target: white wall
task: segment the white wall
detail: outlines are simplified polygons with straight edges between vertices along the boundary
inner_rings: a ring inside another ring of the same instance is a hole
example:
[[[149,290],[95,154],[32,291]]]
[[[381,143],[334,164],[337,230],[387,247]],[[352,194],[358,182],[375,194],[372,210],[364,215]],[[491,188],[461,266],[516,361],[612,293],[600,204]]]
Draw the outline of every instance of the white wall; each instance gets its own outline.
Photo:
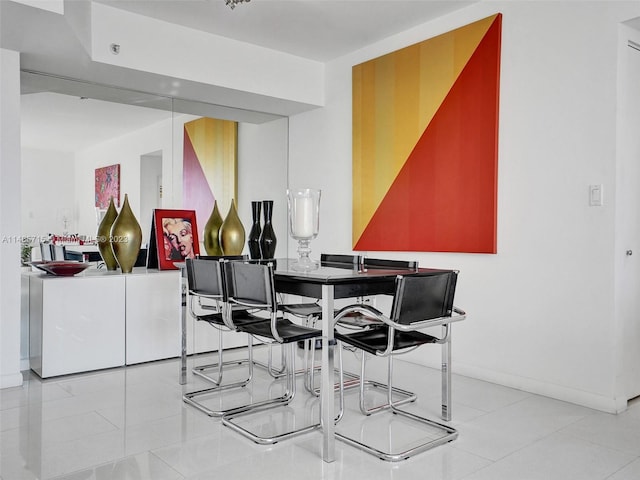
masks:
[[[36,239],[34,243],[37,247],[38,239],[46,239],[48,234],[62,234],[64,229],[63,217],[68,218],[67,233],[78,233],[77,217],[75,209],[75,161],[73,153],[22,148],[22,175],[21,179],[22,199],[22,235]]]
[[[75,209],[78,213],[78,233],[94,236],[96,228],[94,201],[94,168],[120,163],[121,168],[121,203],[126,192],[133,211],[141,225],[146,239],[149,234],[152,219],[140,217],[140,158],[146,154],[161,151],[163,167],[163,189],[162,208],[182,208],[182,182],[183,124],[197,117],[177,114],[174,118],[98,145],[76,154],[75,175]],[[287,120],[283,119],[257,125],[240,123],[238,133],[238,212],[247,234],[251,225],[250,201],[255,200],[274,199],[274,226],[279,240],[277,252],[286,252],[286,201],[285,196],[287,173]],[[197,219],[200,235],[207,219]],[[223,217],[228,213],[221,210]]]
[[[275,257],[286,257],[288,240],[287,225],[287,205],[286,198],[288,158],[287,146],[288,140],[288,120],[285,118],[258,125],[245,123],[239,124],[238,137],[238,176],[239,180],[238,191],[239,200],[238,205],[238,212],[248,236],[252,224],[251,201],[274,200],[272,222],[277,240]],[[264,223],[263,211],[261,224]],[[248,254],[247,247],[244,252]],[[223,216],[227,212],[221,212]]]
[[[0,130],[0,350],[0,388],[21,385],[23,380],[20,371],[20,289],[20,195],[20,125],[19,121],[20,107],[19,53],[3,49],[0,49]]]
[[[633,2],[493,2],[487,1],[415,28],[330,63],[327,67],[326,108],[290,117],[290,183],[305,184],[323,189],[320,236],[314,243],[314,251],[347,252],[351,250],[351,69],[354,65],[502,11],[503,15],[498,188],[498,251],[497,255],[369,252],[374,255],[419,259],[421,266],[457,268],[461,271],[456,302],[470,313],[467,321],[454,328],[453,371],[610,411],[625,409],[626,401],[616,397],[614,297],[614,216],[616,136],[616,71],[619,22],[640,15],[640,4]],[[604,184],[605,207],[588,207],[588,184]],[[413,360],[437,365],[437,348],[432,353],[413,353]]]
[[[174,128],[181,128],[182,122],[174,124],[171,113],[167,111],[167,119],[145,128],[94,146],[75,154],[75,207],[78,213],[78,232],[82,234],[95,235],[97,228],[95,208],[95,169],[114,164],[120,164],[120,205],[124,200],[124,195],[127,194],[131,207],[147,239],[151,220],[140,218],[140,160],[143,155],[162,151],[163,172],[167,172],[166,178],[162,178],[166,186],[163,190],[163,208],[177,208],[173,204],[173,177],[174,151],[173,138],[180,138],[172,132]]]

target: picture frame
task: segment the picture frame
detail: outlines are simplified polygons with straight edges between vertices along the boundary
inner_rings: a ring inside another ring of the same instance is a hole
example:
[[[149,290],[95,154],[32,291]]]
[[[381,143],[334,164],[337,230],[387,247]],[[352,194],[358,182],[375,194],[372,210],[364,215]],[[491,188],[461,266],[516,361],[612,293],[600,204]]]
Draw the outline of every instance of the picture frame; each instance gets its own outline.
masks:
[[[356,65],[352,69],[352,249],[357,252],[447,252],[497,254],[498,147],[502,14],[497,13],[490,16]]]
[[[100,167],[95,169],[95,208],[107,210],[111,198],[113,198],[116,207],[120,207],[120,164],[108,165],[110,166]]]
[[[184,123],[183,132],[182,208],[195,210],[198,218],[205,219],[200,228],[200,236],[204,235],[203,227],[210,215],[216,201],[219,209],[223,212],[227,211],[233,200],[238,200],[238,123],[234,121],[202,117]]]
[[[147,268],[157,268],[161,270],[177,269],[176,263],[184,262],[186,258],[195,258],[199,253],[199,243],[196,219],[196,212],[192,210],[162,209],[154,209],[147,261]]]

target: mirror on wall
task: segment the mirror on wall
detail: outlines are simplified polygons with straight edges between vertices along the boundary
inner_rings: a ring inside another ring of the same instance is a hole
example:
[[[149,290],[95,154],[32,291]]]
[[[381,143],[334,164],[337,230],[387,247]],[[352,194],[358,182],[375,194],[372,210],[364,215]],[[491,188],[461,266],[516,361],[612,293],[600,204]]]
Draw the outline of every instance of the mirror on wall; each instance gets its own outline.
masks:
[[[182,172],[184,123],[205,116],[237,120],[247,118],[251,121],[238,121],[237,163],[238,171],[238,212],[247,234],[251,226],[251,200],[274,200],[274,224],[279,241],[276,255],[285,256],[287,240],[286,210],[288,123],[286,118],[258,112],[245,112],[200,102],[181,100],[30,72],[21,72],[22,102],[22,236],[38,239],[53,234],[59,235],[74,234],[90,238],[94,235],[104,208],[97,207],[96,170],[118,165],[120,204],[126,194],[143,230],[143,243],[148,240],[151,227],[151,213],[154,208],[184,209]],[[201,233],[208,218],[197,218],[198,229]],[[225,215],[230,205],[219,205],[220,211]]]

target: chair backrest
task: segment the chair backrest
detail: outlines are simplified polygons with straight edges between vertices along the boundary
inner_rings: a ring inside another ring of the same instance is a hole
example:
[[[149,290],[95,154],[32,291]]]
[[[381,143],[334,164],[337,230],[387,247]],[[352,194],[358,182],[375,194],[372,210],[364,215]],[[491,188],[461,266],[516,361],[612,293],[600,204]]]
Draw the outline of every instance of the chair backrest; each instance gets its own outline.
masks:
[[[245,260],[249,257],[245,255],[213,256],[202,256],[198,255],[195,259],[186,258],[185,260],[189,290],[193,293],[198,295],[218,297],[224,301],[226,294],[224,282],[224,273],[221,263],[225,261],[240,260]]]
[[[399,269],[406,269],[417,270],[419,265],[418,266],[418,261],[390,260],[391,259],[380,259],[364,257],[362,261],[363,268],[376,268]]]
[[[206,260],[227,260],[231,261],[242,260],[246,260],[249,258],[248,255],[197,255],[196,258],[198,258]]]
[[[65,258],[66,250],[65,246],[61,245],[51,244],[51,251],[52,259],[56,261],[62,261],[66,260]]]
[[[452,315],[458,272],[451,270],[439,270],[396,277],[396,290],[391,311],[391,319],[397,323],[406,325],[419,321],[443,317],[447,317]]]
[[[321,263],[341,264],[340,265],[359,267],[361,260],[361,256],[357,255],[341,254],[329,254],[321,253]]]
[[[53,260],[51,249],[51,244],[43,242],[40,242],[40,247],[41,257],[42,261],[49,261]]]
[[[198,258],[193,259],[185,258],[189,291],[193,294],[221,300],[223,299],[224,293],[221,263],[220,260],[209,260]]]
[[[271,263],[266,264],[250,263],[236,261],[224,263],[225,272],[226,288],[229,303],[268,310],[271,312],[275,312],[277,308],[277,303],[273,275],[273,267]]]
[[[82,253],[73,251],[69,251],[65,250],[64,253],[64,260],[73,261],[83,262],[84,260],[84,256]]]

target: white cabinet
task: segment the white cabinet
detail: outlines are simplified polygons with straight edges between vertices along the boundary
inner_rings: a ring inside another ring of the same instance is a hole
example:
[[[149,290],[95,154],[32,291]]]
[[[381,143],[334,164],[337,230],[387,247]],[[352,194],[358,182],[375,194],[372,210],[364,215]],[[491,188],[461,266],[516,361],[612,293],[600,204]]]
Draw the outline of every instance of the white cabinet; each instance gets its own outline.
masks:
[[[176,270],[163,271],[135,268],[131,274],[91,269],[72,277],[57,277],[43,274],[29,273],[23,275],[28,281],[29,353],[30,368],[43,378],[177,357],[181,355],[181,313],[180,272]],[[197,322],[187,313],[188,354],[217,350],[219,341],[217,330],[204,322]],[[238,333],[225,333],[224,349],[246,345],[246,336]]]
[[[107,276],[57,277],[42,275],[31,275],[29,279],[30,368],[43,378],[60,375],[119,366],[125,364],[125,284],[119,276]]]
[[[180,313],[179,272],[148,270],[141,268],[130,274],[89,269],[74,277],[59,277],[41,274],[26,274],[29,278],[29,358],[30,368],[43,378],[73,373],[102,369],[179,356],[180,352]]]
[[[181,347],[181,328],[180,324],[181,306],[181,300],[179,294],[179,273],[175,271],[150,271],[145,274],[138,274],[124,275],[126,282],[126,365],[180,356]]]

